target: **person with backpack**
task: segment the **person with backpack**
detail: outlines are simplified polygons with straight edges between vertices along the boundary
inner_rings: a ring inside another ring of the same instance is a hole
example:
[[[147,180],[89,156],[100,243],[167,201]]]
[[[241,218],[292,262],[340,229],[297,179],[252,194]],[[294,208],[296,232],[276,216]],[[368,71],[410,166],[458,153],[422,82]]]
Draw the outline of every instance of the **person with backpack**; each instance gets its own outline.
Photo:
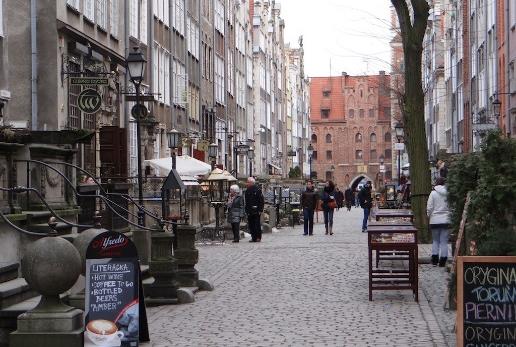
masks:
[[[335,186],[332,181],[328,181],[328,182],[324,188],[321,199],[322,201],[322,207],[324,219],[325,229],[325,234],[328,235],[328,234],[333,235],[333,221],[334,209],[337,207]]]
[[[367,182],[360,191],[358,195],[360,206],[363,209],[364,213],[362,227],[362,232],[366,232],[367,231],[367,227],[369,215],[372,207],[373,206],[372,202],[373,200],[371,194],[371,181],[367,181]]]
[[[449,235],[450,213],[449,207],[447,201],[448,192],[445,186],[445,178],[439,176],[436,180],[434,188],[430,194],[427,203],[427,214],[429,218],[430,225],[430,229],[432,233],[432,254],[431,258],[433,266],[444,267],[446,263],[448,254],[448,239]]]

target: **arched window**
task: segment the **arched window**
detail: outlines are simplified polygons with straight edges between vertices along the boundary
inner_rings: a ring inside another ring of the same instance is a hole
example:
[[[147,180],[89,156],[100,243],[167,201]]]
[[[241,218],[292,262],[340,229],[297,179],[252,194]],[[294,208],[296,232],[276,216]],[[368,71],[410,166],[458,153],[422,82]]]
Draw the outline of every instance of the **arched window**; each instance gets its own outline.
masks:
[[[332,138],[331,134],[327,134],[326,137],[326,143],[332,143]]]
[[[311,138],[311,142],[313,143],[317,143],[317,136],[316,134],[312,134]]]
[[[377,141],[376,134],[374,133],[373,132],[370,136],[370,142],[375,142]]]
[[[354,118],[354,109],[349,109],[348,114],[349,118]]]
[[[377,159],[377,154],[376,150],[372,149],[374,150],[370,150],[370,159],[368,160],[372,161],[376,161]]]
[[[355,155],[355,159],[360,160],[364,159],[363,158],[363,154],[362,150],[356,150]]]
[[[391,149],[386,149],[385,152],[385,159],[390,159],[392,158]]]
[[[389,143],[390,141],[391,143],[391,136],[390,132],[387,132],[384,137],[385,142]]]
[[[355,142],[358,143],[362,142],[362,137],[361,133],[357,133],[355,136]]]

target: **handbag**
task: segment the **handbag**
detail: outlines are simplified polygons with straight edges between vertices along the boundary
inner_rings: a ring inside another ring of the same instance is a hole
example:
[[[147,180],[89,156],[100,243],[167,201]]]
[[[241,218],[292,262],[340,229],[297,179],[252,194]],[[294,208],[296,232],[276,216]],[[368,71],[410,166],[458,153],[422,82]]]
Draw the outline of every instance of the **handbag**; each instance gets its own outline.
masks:
[[[329,200],[328,203],[328,208],[333,209],[337,208],[337,205],[335,200],[333,199],[331,200]]]

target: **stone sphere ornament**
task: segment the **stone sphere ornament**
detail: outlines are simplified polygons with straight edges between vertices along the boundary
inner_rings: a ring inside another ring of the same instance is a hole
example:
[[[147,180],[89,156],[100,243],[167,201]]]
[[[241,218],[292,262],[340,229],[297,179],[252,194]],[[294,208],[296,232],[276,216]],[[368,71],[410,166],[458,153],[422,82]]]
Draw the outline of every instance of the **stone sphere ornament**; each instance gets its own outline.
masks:
[[[70,289],[75,283],[81,272],[81,258],[76,248],[68,241],[60,237],[46,237],[36,241],[29,246],[21,262],[22,275],[32,289],[45,296],[56,296]]]
[[[87,249],[92,240],[98,235],[109,230],[101,228],[92,228],[83,231],[74,239],[73,244],[79,253],[81,260],[81,274],[85,276],[86,264],[86,255]]]

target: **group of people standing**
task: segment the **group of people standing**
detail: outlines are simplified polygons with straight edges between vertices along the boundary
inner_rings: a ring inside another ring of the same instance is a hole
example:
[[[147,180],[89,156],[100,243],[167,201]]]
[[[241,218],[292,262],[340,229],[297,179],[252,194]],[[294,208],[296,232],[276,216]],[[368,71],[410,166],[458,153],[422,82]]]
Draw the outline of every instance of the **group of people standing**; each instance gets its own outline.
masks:
[[[264,198],[261,190],[256,184],[254,177],[248,177],[246,185],[247,188],[243,198],[240,193],[240,189],[238,185],[233,185],[230,187],[230,191],[227,203],[227,221],[231,226],[233,234],[233,242],[239,242],[240,238],[240,223],[243,217],[247,215],[248,226],[251,237],[250,242],[261,242],[262,234],[260,222],[261,214],[264,208]]]

